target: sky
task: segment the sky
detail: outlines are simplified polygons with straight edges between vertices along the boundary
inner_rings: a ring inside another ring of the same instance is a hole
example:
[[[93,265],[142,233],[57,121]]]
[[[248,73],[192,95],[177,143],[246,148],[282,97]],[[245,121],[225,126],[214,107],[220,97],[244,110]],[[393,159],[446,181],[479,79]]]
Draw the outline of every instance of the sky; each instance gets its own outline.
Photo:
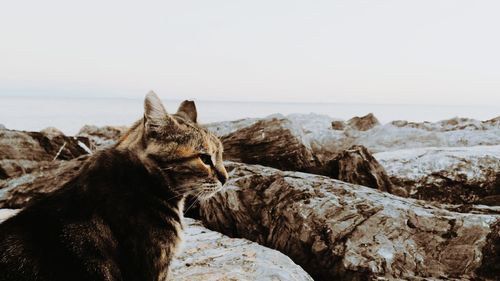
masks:
[[[473,0],[401,0],[259,1],[188,1],[68,1],[48,0],[44,1],[7,0],[0,2],[0,96],[127,97],[141,97],[151,89],[166,99],[309,102],[411,104],[500,104],[500,16],[500,1]]]

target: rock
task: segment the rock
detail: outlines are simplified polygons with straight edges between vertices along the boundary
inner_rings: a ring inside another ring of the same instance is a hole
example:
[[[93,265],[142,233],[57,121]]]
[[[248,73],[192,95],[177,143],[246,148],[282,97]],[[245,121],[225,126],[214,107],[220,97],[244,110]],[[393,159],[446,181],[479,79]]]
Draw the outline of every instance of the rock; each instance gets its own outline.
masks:
[[[199,222],[186,217],[185,222],[186,223],[184,245],[183,249],[180,255],[174,259],[172,266],[172,279],[182,281],[252,280],[281,280],[285,281],[292,280],[313,280],[301,267],[297,265],[289,258],[280,252],[261,246],[256,243],[243,239],[230,238],[219,233],[207,229]]]
[[[4,130],[7,128],[2,124],[0,124],[0,130]]]
[[[277,251],[259,245],[244,239],[231,238],[206,228],[198,221],[188,218],[184,219],[185,230],[182,251],[173,261],[171,267],[171,280],[184,281],[247,280],[281,280],[314,281],[300,266],[294,263],[288,257]],[[0,223],[15,214],[20,210],[10,209],[0,209]]]
[[[201,204],[201,218],[210,228],[232,237],[242,237],[281,251],[305,269],[316,280],[371,280],[379,277],[389,279],[424,279],[453,278],[462,279],[475,278],[480,280],[482,266],[500,262],[500,252],[485,247],[490,238],[498,242],[492,232],[500,219],[499,215],[480,215],[451,212],[442,208],[438,204],[430,205],[425,202],[407,198],[402,198],[370,188],[346,183],[320,176],[296,172],[285,172],[262,166],[227,163],[231,178],[225,189]],[[487,273],[493,276],[500,276],[500,272],[496,271]]]
[[[48,127],[44,129],[39,132],[49,137],[62,136],[64,136],[64,133],[58,129],[54,127]]]
[[[498,279],[500,275],[500,263],[498,259],[498,256],[500,252],[500,221],[498,221],[491,226],[491,231],[488,235],[486,239],[486,244],[483,249],[482,253],[483,257],[483,261],[481,265],[477,271],[479,276],[493,280]]]
[[[241,119],[233,121],[228,121],[216,122],[202,125],[204,127],[215,134],[220,137],[226,136],[240,129],[251,126],[261,119],[251,118],[247,118],[245,119]]]
[[[328,162],[326,166],[328,171],[326,175],[342,181],[374,188],[379,190],[393,193],[395,189],[389,177],[384,169],[365,147],[359,145],[355,145],[350,148],[340,153],[333,159]]]
[[[376,126],[380,125],[380,123],[376,117],[371,113],[361,117],[354,117],[347,121],[347,124],[351,127],[358,130],[362,131],[366,131],[371,129],[375,127]]]
[[[89,145],[89,140],[84,137],[69,137],[55,133],[51,129],[49,133],[16,131],[12,130],[0,130],[0,178],[6,178],[25,174],[37,169],[39,165],[55,160],[69,160],[89,153],[87,146]]]
[[[401,150],[377,153],[374,156],[385,169],[394,184],[404,187],[413,198],[456,204],[475,204],[500,205],[500,145],[492,146],[457,147],[449,148],[444,147],[438,148],[434,147],[426,148]]]
[[[344,130],[345,128],[345,123],[343,121],[337,120],[335,120],[331,122],[331,126],[333,130]]]
[[[15,209],[24,207],[32,200],[59,189],[62,185],[75,176],[84,162],[89,157],[86,155],[69,161],[62,161],[44,162],[38,166],[38,170],[31,173],[23,175],[19,177],[0,181],[0,208],[10,208]]]
[[[343,130],[332,130],[332,123],[337,120],[326,115],[310,114],[291,114],[286,116],[278,115],[273,115],[260,119],[246,119],[229,122],[219,122],[206,125],[208,129],[223,138],[231,134],[237,134],[242,130],[246,130],[260,121],[269,122],[273,119],[287,120],[301,140],[304,146],[310,148],[316,161],[323,164],[332,159],[336,155],[354,145],[363,145],[372,153],[405,149],[427,147],[456,147],[486,145],[500,145],[500,121],[496,123],[495,119],[484,121],[484,130],[471,130],[468,119],[456,119],[457,125],[452,127],[446,127],[445,123],[453,123],[453,121],[432,123],[424,121],[424,125],[406,126],[412,122],[396,121],[390,124],[376,126],[366,131],[355,130],[348,126]],[[248,137],[260,137],[256,133]],[[252,153],[251,148],[245,147],[249,151],[245,153]]]
[[[400,120],[394,121],[390,123],[396,127],[403,128],[414,128],[421,129],[429,131],[444,132],[451,131],[460,131],[464,130],[469,131],[480,131],[496,129],[500,128],[500,116],[489,120],[483,121],[467,118],[463,118],[457,117],[440,121],[434,123],[430,122],[411,122]]]
[[[120,138],[129,128],[125,126],[107,126],[99,127],[92,125],[84,125],[77,134],[77,136],[81,136],[89,138],[91,140],[93,149],[100,149],[108,147],[114,145]]]
[[[293,125],[289,120],[279,117],[275,117],[267,120],[260,120],[249,126],[235,131],[221,138],[224,148],[224,155],[225,159],[241,162],[250,163],[257,163],[273,167],[284,170],[303,170],[316,165],[312,152],[307,140],[304,140],[304,136],[301,129]]]

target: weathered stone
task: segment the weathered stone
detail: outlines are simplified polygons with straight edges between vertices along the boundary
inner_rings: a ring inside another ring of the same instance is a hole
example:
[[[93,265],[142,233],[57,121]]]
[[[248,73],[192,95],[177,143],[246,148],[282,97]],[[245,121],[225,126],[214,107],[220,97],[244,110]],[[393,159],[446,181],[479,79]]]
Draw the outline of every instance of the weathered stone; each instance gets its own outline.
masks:
[[[493,146],[458,147],[452,148],[427,148],[402,150],[378,153],[373,155],[385,169],[394,184],[405,188],[411,197],[420,199],[457,204],[475,204],[500,205],[500,145]]]
[[[127,131],[127,126],[107,126],[99,127],[92,125],[86,125],[81,128],[77,135],[77,136],[81,136],[89,138],[92,142],[94,148],[103,148],[108,147],[112,145],[118,141],[121,136]]]
[[[308,144],[304,139],[301,129],[293,125],[289,120],[281,118],[273,118],[268,120],[262,120],[222,137],[222,141],[224,146],[224,157],[229,160],[247,163],[257,163],[285,170],[303,170],[316,165],[311,149]]]
[[[361,117],[354,117],[347,121],[347,124],[351,127],[358,130],[362,131],[366,131],[371,129],[375,127],[376,126],[380,125],[380,123],[376,117],[371,113]]]
[[[311,114],[292,114],[278,118],[289,120],[294,127],[300,130],[299,134],[304,142],[304,145],[311,148],[315,158],[324,163],[340,152],[356,144],[366,146],[372,153],[405,149],[432,147],[456,147],[486,145],[500,145],[500,121],[500,117],[486,121],[480,121],[458,118],[455,125],[448,125],[455,122],[451,121],[414,123],[405,121],[396,121],[391,124],[376,126],[366,131],[354,130],[347,126],[345,130],[332,130],[332,123],[335,119],[325,115]],[[273,115],[262,119],[246,119],[208,124],[206,127],[220,137],[245,129],[260,121],[267,121],[277,117]],[[472,130],[477,124],[482,124],[480,130]],[[406,126],[405,124],[415,124]]]
[[[331,122],[331,126],[333,130],[344,130],[345,128],[345,123],[343,121],[337,120],[335,120]]]
[[[398,197],[369,188],[345,183],[325,177],[295,172],[284,172],[267,167],[227,163],[231,179],[225,189],[201,204],[201,215],[206,225],[231,237],[243,237],[285,253],[305,269],[317,280],[368,280],[379,277],[389,279],[480,278],[476,273],[484,262],[482,251],[495,223],[500,216],[465,214],[447,211],[438,204],[429,205],[425,202],[412,199]],[[489,260],[500,262],[499,252],[490,252]]]
[[[350,183],[362,185],[374,188],[382,191],[393,192],[395,188],[384,169],[364,146],[355,145],[350,148],[340,153],[326,164],[327,167],[327,171],[326,175],[339,180]]]
[[[46,134],[38,132],[29,132],[9,130],[0,130],[0,164],[2,177],[6,178],[25,174],[37,169],[40,164],[46,164],[46,162],[57,160],[69,160],[88,153],[89,140],[84,137],[68,137],[63,135],[50,133]]]
[[[243,239],[230,238],[219,233],[206,229],[200,222],[187,218],[185,220],[186,225],[184,237],[184,246],[180,255],[173,260],[172,269],[172,280],[187,281],[207,281],[230,280],[280,280],[284,281],[293,280],[313,280],[301,267],[297,265],[289,258],[280,252],[261,246],[256,243]]]
[[[171,267],[171,280],[182,281],[207,281],[230,280],[281,280],[314,281],[300,266],[294,263],[288,257],[277,251],[259,245],[244,239],[231,238],[206,228],[198,221],[188,218],[184,220],[185,229],[183,247],[178,256],[174,258]],[[0,209],[0,222],[16,214],[19,210],[9,209]]]
[[[44,129],[39,132],[42,133],[44,135],[52,137],[57,136],[64,136],[64,133],[58,129],[54,127],[48,127]]]
[[[496,220],[498,221],[491,226],[491,231],[488,235],[486,241],[486,245],[484,246],[482,251],[483,261],[481,265],[477,271],[479,276],[487,278],[493,280],[497,280],[500,276],[500,262],[499,258],[500,248],[500,220]]]
[[[81,156],[81,157],[68,161],[63,161],[43,162],[37,167],[37,171],[14,178],[0,181],[0,208],[11,208],[15,209],[25,207],[30,201],[60,188],[65,183],[76,175],[80,168],[88,157],[89,156]]]

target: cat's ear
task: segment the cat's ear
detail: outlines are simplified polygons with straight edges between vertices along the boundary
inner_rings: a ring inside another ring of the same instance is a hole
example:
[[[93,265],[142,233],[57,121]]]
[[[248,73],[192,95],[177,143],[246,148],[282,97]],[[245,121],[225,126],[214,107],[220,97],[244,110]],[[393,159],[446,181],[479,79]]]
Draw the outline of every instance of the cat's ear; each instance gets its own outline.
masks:
[[[173,117],[169,116],[160,99],[153,91],[147,92],[144,102],[144,118],[145,124],[148,129],[152,129],[160,127],[163,124],[167,124],[170,122],[174,122]]]
[[[180,105],[176,114],[182,117],[195,123],[197,122],[197,110],[194,101],[185,100]]]

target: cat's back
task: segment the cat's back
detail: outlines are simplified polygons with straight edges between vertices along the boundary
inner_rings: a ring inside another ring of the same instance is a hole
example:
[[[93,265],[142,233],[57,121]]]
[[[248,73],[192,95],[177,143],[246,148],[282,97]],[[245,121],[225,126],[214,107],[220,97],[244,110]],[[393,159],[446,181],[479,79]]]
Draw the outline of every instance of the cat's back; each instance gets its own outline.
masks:
[[[136,173],[140,174],[145,172],[129,153],[112,150],[106,150],[88,159],[78,175],[57,191],[31,204],[15,216],[0,224],[0,281],[47,280],[121,280],[119,269],[119,251],[117,241],[107,217],[113,214],[106,205],[125,204],[112,199],[113,194],[118,188],[122,188],[124,193],[131,192],[123,183],[128,180],[121,180],[125,175]]]

